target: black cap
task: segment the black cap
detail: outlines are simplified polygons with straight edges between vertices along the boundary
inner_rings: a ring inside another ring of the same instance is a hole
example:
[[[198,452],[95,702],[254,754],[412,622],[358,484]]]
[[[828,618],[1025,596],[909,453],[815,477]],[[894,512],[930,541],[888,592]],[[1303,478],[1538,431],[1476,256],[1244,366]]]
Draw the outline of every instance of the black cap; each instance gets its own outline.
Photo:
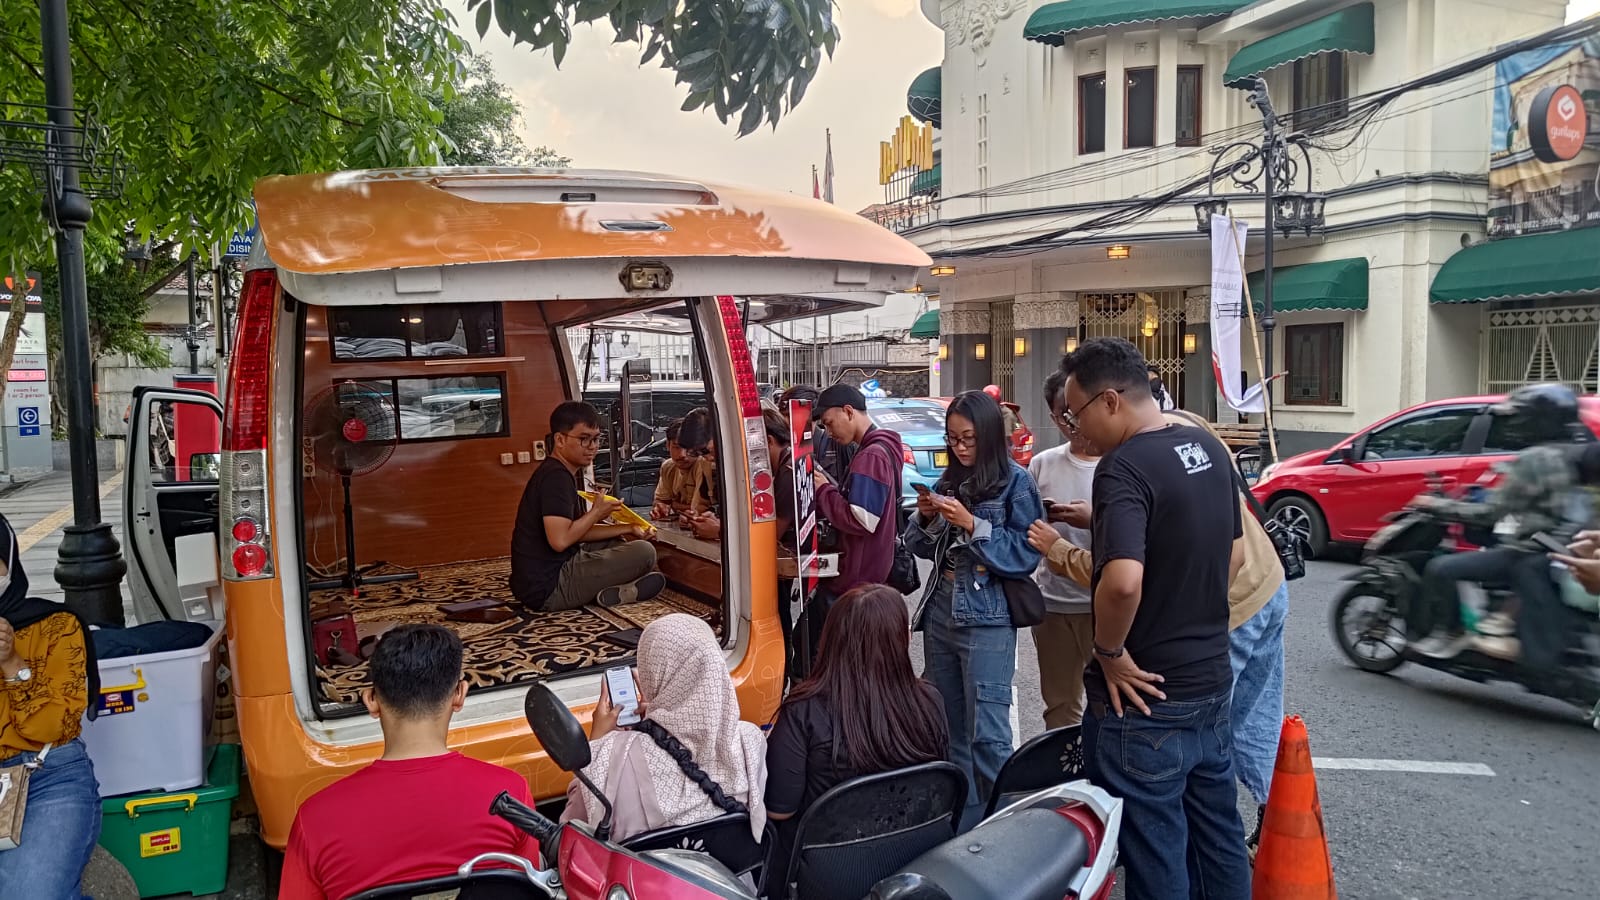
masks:
[[[866,399],[859,389],[846,384],[837,384],[823,390],[813,405],[812,416],[820,416],[825,410],[849,406],[857,410],[866,411]]]

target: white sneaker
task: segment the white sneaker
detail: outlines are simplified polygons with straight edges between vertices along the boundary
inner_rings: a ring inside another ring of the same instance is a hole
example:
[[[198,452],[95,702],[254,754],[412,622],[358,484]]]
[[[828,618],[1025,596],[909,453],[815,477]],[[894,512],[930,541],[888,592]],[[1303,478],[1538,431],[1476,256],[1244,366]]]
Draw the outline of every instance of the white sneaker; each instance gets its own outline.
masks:
[[[1472,647],[1485,655],[1509,661],[1515,661],[1520,658],[1520,641],[1516,638],[1511,636],[1491,635],[1479,635],[1472,642]]]
[[[1463,632],[1455,632],[1435,631],[1412,646],[1421,655],[1437,659],[1451,659],[1471,645],[1474,636]]]
[[[1504,613],[1496,611],[1485,615],[1477,622],[1475,629],[1480,635],[1495,637],[1507,637],[1516,635],[1516,620]]]

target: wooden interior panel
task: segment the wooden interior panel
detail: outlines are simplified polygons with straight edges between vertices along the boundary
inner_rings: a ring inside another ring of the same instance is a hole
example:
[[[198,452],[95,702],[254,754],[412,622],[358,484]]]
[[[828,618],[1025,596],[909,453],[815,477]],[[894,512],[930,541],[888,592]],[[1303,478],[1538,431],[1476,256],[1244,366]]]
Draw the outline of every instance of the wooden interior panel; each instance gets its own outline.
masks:
[[[306,306],[302,405],[339,380],[506,374],[503,402],[509,435],[400,443],[383,467],[351,480],[358,565],[381,560],[409,567],[508,555],[517,504],[539,461],[502,466],[501,453],[532,452],[534,442],[545,438],[550,410],[565,398],[561,358],[537,303],[505,303],[501,311],[505,357],[440,361],[423,359],[332,361],[327,307]],[[337,562],[344,553],[343,497],[338,475],[320,470],[304,479],[303,512],[307,563],[343,572]]]

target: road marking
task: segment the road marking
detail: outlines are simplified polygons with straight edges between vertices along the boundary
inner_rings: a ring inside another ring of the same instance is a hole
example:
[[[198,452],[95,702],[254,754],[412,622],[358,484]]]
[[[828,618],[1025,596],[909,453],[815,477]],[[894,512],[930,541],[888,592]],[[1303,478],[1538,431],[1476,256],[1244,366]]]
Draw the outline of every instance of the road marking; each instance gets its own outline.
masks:
[[[66,505],[45,517],[26,529],[18,535],[19,554],[25,553],[32,547],[64,525],[72,518],[73,510],[70,502]],[[113,475],[102,484],[100,495],[102,499],[121,486],[123,479],[123,472],[119,471]]]
[[[1492,768],[1480,763],[1466,763],[1411,760],[1313,757],[1314,768],[1325,770],[1375,771],[1426,774],[1463,775],[1492,777],[1496,774]]]

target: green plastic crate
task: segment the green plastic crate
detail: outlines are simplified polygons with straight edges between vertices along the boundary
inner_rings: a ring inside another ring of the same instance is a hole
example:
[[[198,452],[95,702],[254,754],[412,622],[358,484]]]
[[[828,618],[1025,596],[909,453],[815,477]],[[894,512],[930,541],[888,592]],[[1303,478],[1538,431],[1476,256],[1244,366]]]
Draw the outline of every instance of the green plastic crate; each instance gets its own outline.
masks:
[[[225,744],[216,746],[207,770],[206,783],[189,791],[127,795],[103,800],[101,845],[129,870],[143,898],[182,894],[202,895],[223,892],[227,882],[229,842],[233,802],[239,792],[240,746]]]

